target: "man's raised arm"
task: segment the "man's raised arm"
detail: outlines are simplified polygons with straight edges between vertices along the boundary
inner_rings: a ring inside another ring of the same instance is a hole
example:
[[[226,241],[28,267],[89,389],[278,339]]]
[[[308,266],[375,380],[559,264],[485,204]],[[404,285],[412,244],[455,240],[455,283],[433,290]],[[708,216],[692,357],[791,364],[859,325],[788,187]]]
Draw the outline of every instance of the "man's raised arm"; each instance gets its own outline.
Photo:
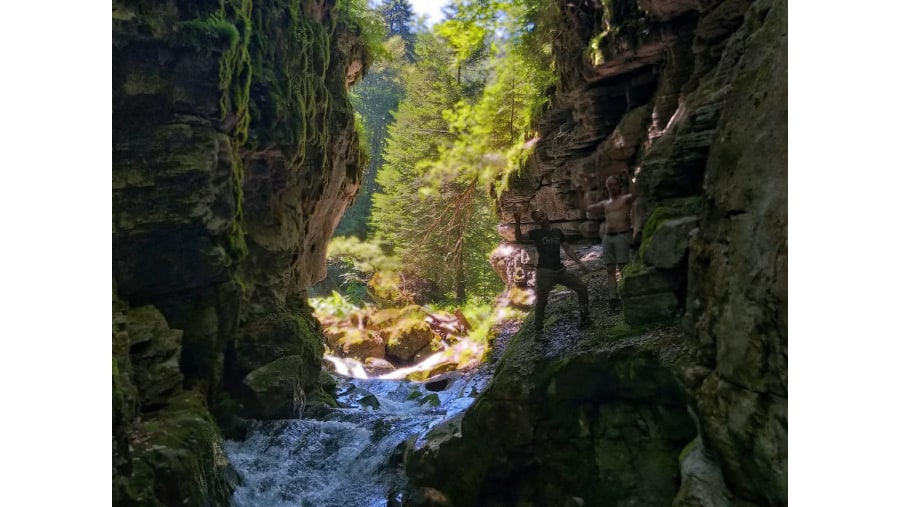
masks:
[[[580,208],[584,212],[605,212],[604,205],[604,201],[600,201],[600,202],[589,205],[587,204],[583,189],[580,185],[576,187],[576,192],[577,202]]]

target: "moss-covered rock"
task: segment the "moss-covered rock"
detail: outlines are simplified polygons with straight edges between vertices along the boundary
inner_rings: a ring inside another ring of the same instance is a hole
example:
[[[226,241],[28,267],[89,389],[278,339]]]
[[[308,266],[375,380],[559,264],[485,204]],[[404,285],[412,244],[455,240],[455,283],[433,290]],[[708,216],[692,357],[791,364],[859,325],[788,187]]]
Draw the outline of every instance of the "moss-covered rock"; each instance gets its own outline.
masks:
[[[306,372],[304,378],[309,382],[305,385],[311,385],[317,379],[321,366],[321,357],[324,352],[323,335],[315,319],[308,313],[301,314],[283,312],[267,314],[243,325],[236,333],[232,347],[227,356],[226,367],[226,377],[227,385],[232,385],[243,380],[248,373],[283,357],[296,356],[302,359],[302,366]]]
[[[129,353],[133,369],[133,378],[144,407],[152,409],[165,405],[170,397],[181,392],[184,377],[180,369],[182,331],[169,328],[165,318],[154,306],[148,305],[129,309],[127,315],[127,327],[130,343]]]
[[[220,434],[215,422],[209,413],[202,395],[188,391],[173,398],[168,405],[136,426],[130,442],[133,450],[133,472],[126,482],[114,483],[114,503],[121,505],[167,506],[172,505],[229,505],[233,490],[239,480],[237,473],[231,466],[225,454]]]
[[[628,325],[635,326],[651,323],[667,321],[675,319],[681,312],[679,301],[675,293],[669,291],[637,296],[622,297],[622,305],[625,321]]]
[[[415,357],[417,353],[429,346],[435,338],[435,334],[425,322],[424,321],[414,322],[399,329],[388,339],[386,351],[387,356],[398,360],[402,363],[411,361]]]
[[[678,454],[697,433],[686,409],[686,396],[671,370],[661,364],[653,349],[661,344],[645,337],[599,344],[547,359],[526,353],[525,334],[520,334],[508,348],[489,387],[459,421],[436,428],[421,447],[409,453],[406,469],[415,486],[439,489],[457,506],[490,505],[567,505],[578,497],[587,505],[610,506],[634,499],[636,505],[669,505],[678,488]]]
[[[649,265],[664,269],[672,269],[678,267],[687,257],[690,236],[690,232],[696,228],[698,223],[697,217],[690,216],[677,218],[666,221],[661,225],[647,238],[646,243],[642,243],[642,260]]]
[[[723,49],[715,75],[730,80],[730,86],[722,96],[723,112],[709,156],[705,188],[709,204],[701,215],[701,228],[691,244],[690,277],[686,322],[689,340],[712,372],[697,391],[697,412],[708,449],[719,458],[726,484],[739,501],[764,505],[788,505],[788,426],[787,407],[788,385],[788,69],[788,12],[786,0],[757,1],[741,16],[742,27]],[[734,1],[723,3],[717,15],[734,17]],[[722,22],[706,24],[708,30],[721,30]]]
[[[342,357],[349,357],[361,360],[365,360],[368,358],[384,358],[386,353],[386,346],[385,341],[380,332],[375,330],[363,328],[350,327],[346,327],[341,329],[338,333],[333,334],[331,342],[334,349],[337,354]]]
[[[650,267],[643,266],[639,266],[638,269],[626,269],[622,281],[620,282],[619,291],[620,296],[624,298],[652,294],[662,292],[670,292],[675,290],[677,286],[670,272]]]
[[[667,199],[656,203],[652,210],[643,227],[641,233],[641,248],[640,246],[641,259],[644,259],[648,248],[653,242],[653,238],[657,231],[665,224],[670,221],[687,217],[695,216],[702,210],[702,198],[698,196],[683,198]],[[692,229],[687,229],[687,233]]]
[[[305,404],[306,391],[315,381],[319,377],[316,370],[313,382],[308,378],[309,372],[303,373],[304,357],[297,355],[280,358],[249,373],[244,379],[243,383],[246,388],[244,398],[244,407],[246,416],[258,419],[279,419],[297,417]]]
[[[242,407],[236,397],[218,392],[222,387],[239,389],[246,374],[285,356],[300,357],[300,385],[312,391],[321,368],[321,333],[301,310],[284,310],[291,295],[298,296],[323,272],[325,247],[340,216],[356,195],[362,163],[347,93],[348,73],[356,80],[369,63],[356,26],[350,27],[332,0],[317,3],[282,0],[237,0],[148,3],[113,1],[113,151],[113,274],[122,308],[113,310],[113,462],[121,482],[138,481],[144,503],[203,505],[197,495],[180,495],[153,481],[177,481],[166,470],[137,473],[126,444],[139,417],[145,421],[144,431],[170,431],[166,425],[147,426],[149,413],[170,405],[169,397],[179,398],[182,384],[215,401],[224,421],[239,416]],[[127,305],[157,307],[172,329],[163,328],[159,316],[126,315]],[[252,324],[236,348],[229,349],[239,322]],[[126,328],[144,321],[161,324],[149,332]],[[174,352],[175,329],[182,330],[180,362]],[[168,454],[184,461],[193,448],[174,449]],[[277,323],[253,328],[270,314]],[[225,372],[226,349],[231,363]],[[224,505],[218,498],[205,503]]]

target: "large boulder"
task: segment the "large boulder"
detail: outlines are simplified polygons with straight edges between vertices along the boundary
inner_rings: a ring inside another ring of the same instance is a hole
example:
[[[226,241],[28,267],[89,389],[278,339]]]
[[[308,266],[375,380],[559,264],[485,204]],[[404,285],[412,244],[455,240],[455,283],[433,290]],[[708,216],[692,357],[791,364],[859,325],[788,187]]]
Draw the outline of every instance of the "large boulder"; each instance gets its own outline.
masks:
[[[303,369],[304,357],[297,355],[280,358],[251,372],[244,378],[243,383],[246,389],[242,400],[244,404],[244,412],[247,417],[264,420],[299,417],[305,404],[306,391],[318,381],[318,371],[311,379],[308,373],[304,374]]]
[[[254,320],[242,326],[236,333],[231,351],[227,356],[226,378],[229,386],[242,382],[247,374],[282,357],[295,356],[302,358],[302,366],[308,375],[316,376],[321,369],[321,357],[324,352],[323,337],[320,325],[309,312],[297,313],[282,312],[269,314]]]
[[[720,467],[710,456],[703,443],[702,438],[699,436],[682,451],[680,458],[681,474],[681,486],[673,502],[672,507],[734,507],[734,497],[725,484]]]
[[[643,244],[647,246],[643,250],[642,261],[649,265],[665,269],[674,269],[687,259],[688,249],[691,231],[696,230],[698,223],[698,218],[694,216],[688,216],[665,221],[659,227]]]
[[[392,334],[387,344],[387,356],[394,358],[401,362],[409,362],[421,351],[429,346],[436,337],[430,326],[424,322],[417,322],[406,326]]]
[[[687,396],[668,363],[674,358],[662,359],[663,338],[646,336],[611,342],[594,342],[548,358],[533,351],[532,337],[520,331],[501,360],[492,383],[463,416],[435,428],[418,448],[408,452],[406,469],[415,486],[435,488],[458,506],[491,505],[566,505],[580,498],[584,505],[623,505],[670,506],[679,486],[679,453],[697,432],[686,408]]]
[[[113,485],[114,504],[121,505],[167,506],[174,505],[230,505],[233,490],[241,480],[227,459],[218,427],[209,413],[202,394],[186,391],[172,398],[169,403],[159,411],[148,415],[146,419],[136,425],[130,440],[132,451],[132,472],[126,480]]]

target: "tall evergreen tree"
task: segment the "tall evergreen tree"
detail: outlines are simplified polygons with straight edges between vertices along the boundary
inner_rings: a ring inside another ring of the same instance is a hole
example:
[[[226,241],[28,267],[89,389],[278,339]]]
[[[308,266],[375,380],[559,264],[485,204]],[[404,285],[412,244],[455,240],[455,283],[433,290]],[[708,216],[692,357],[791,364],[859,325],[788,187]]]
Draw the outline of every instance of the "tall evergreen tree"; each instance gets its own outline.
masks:
[[[412,25],[414,18],[413,8],[408,0],[385,0],[378,9],[378,11],[384,19],[387,27],[389,36],[399,36],[404,42],[406,53],[406,58],[410,59],[414,57],[414,53],[415,35],[412,30]]]
[[[392,113],[397,107],[403,95],[401,68],[410,58],[414,36],[411,26],[413,15],[409,0],[389,0],[376,9],[386,24],[388,37],[384,44],[388,57],[376,61],[370,68],[365,78],[351,91],[351,101],[360,118],[364,131],[368,134],[369,164],[364,172],[360,190],[353,205],[344,215],[335,232],[335,236],[353,236],[365,240],[368,233],[368,221],[372,203],[372,194],[380,190],[375,180],[375,175],[383,160],[382,155],[387,135],[387,127],[393,120]]]
[[[417,55],[416,63],[408,73],[406,95],[399,107],[395,124],[390,127],[384,165],[378,175],[377,180],[384,190],[373,198],[372,224],[385,239],[395,244],[409,271],[416,275],[437,281],[445,292],[454,292],[459,301],[466,299],[468,286],[477,286],[495,278],[487,263],[487,253],[499,239],[491,222],[490,203],[477,175],[436,171],[435,165],[457,140],[456,133],[450,124],[453,109],[476,98],[464,94],[471,83],[458,81],[458,53],[437,33],[426,32],[420,34],[416,47]]]

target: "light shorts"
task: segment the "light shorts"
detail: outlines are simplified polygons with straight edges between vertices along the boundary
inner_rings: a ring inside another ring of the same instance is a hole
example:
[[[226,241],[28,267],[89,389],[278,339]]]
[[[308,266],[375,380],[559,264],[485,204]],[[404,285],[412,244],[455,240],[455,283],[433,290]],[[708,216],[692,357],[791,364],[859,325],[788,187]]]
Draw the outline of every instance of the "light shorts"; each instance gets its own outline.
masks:
[[[630,250],[630,245],[632,237],[631,230],[625,232],[611,235],[609,234],[604,235],[602,240],[603,258],[606,265],[615,264],[626,264],[629,262]]]

